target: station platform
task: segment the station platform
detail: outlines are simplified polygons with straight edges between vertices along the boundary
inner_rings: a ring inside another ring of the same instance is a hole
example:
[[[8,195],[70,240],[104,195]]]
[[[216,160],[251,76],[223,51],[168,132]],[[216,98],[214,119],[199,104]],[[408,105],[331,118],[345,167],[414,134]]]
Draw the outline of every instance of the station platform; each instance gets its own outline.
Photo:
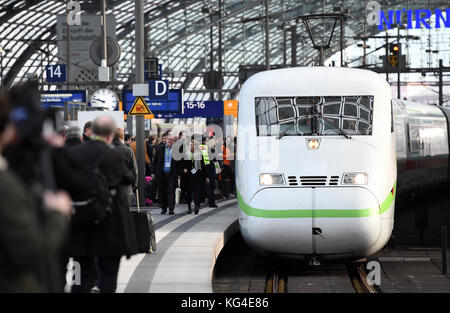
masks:
[[[417,246],[398,246],[395,250],[387,249],[380,251],[370,259],[377,260],[381,265],[382,270],[381,277],[381,290],[385,293],[450,293],[450,276],[442,273],[442,254],[440,248],[435,247]]]
[[[186,214],[187,210],[186,204],[180,204],[175,207],[175,215],[161,215],[161,208],[153,207],[147,209],[154,218],[157,247],[156,253],[134,255],[129,259],[123,258],[119,269],[117,293],[145,293],[190,292],[194,293],[201,292],[212,293],[212,277],[215,264],[220,252],[226,243],[238,230],[238,210],[236,198],[217,202],[218,208],[201,208],[199,214]]]

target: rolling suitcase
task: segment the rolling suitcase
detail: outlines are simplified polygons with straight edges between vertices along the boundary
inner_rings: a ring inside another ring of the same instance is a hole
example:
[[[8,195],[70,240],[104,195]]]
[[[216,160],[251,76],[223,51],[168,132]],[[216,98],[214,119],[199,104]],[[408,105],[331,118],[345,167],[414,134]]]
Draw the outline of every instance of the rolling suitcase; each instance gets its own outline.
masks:
[[[137,201],[137,212],[132,212],[133,219],[135,224],[136,233],[138,248],[139,253],[154,253],[156,250],[156,240],[154,224],[153,219],[150,213],[146,212],[140,212],[140,206],[139,201]],[[139,193],[136,189],[136,198],[139,199]]]

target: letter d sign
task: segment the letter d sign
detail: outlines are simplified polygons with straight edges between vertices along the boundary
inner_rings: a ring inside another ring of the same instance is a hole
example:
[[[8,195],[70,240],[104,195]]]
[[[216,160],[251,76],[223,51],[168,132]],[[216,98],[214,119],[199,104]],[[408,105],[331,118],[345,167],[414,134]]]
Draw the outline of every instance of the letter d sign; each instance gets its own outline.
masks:
[[[157,100],[168,99],[169,93],[169,84],[168,80],[150,80],[149,83],[149,98],[152,100]]]

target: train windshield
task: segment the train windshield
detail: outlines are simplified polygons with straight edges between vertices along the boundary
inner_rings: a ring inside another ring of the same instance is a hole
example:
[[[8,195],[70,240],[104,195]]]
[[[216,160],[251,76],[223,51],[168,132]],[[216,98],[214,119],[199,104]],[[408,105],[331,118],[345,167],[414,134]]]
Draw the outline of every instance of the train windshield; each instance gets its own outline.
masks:
[[[256,123],[258,136],[278,136],[282,134],[286,136],[333,135],[339,135],[343,131],[351,135],[372,135],[372,120],[374,96],[318,96],[316,97],[256,97],[255,101]]]

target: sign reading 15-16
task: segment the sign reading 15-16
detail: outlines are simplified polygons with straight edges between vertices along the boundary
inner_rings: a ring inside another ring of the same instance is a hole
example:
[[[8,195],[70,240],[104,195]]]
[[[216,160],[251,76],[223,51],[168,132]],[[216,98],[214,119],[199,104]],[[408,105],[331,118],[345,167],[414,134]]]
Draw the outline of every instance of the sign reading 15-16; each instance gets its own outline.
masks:
[[[46,68],[46,81],[50,83],[61,82],[66,82],[67,78],[66,69],[66,65],[62,64],[57,64],[59,65],[47,65]]]

